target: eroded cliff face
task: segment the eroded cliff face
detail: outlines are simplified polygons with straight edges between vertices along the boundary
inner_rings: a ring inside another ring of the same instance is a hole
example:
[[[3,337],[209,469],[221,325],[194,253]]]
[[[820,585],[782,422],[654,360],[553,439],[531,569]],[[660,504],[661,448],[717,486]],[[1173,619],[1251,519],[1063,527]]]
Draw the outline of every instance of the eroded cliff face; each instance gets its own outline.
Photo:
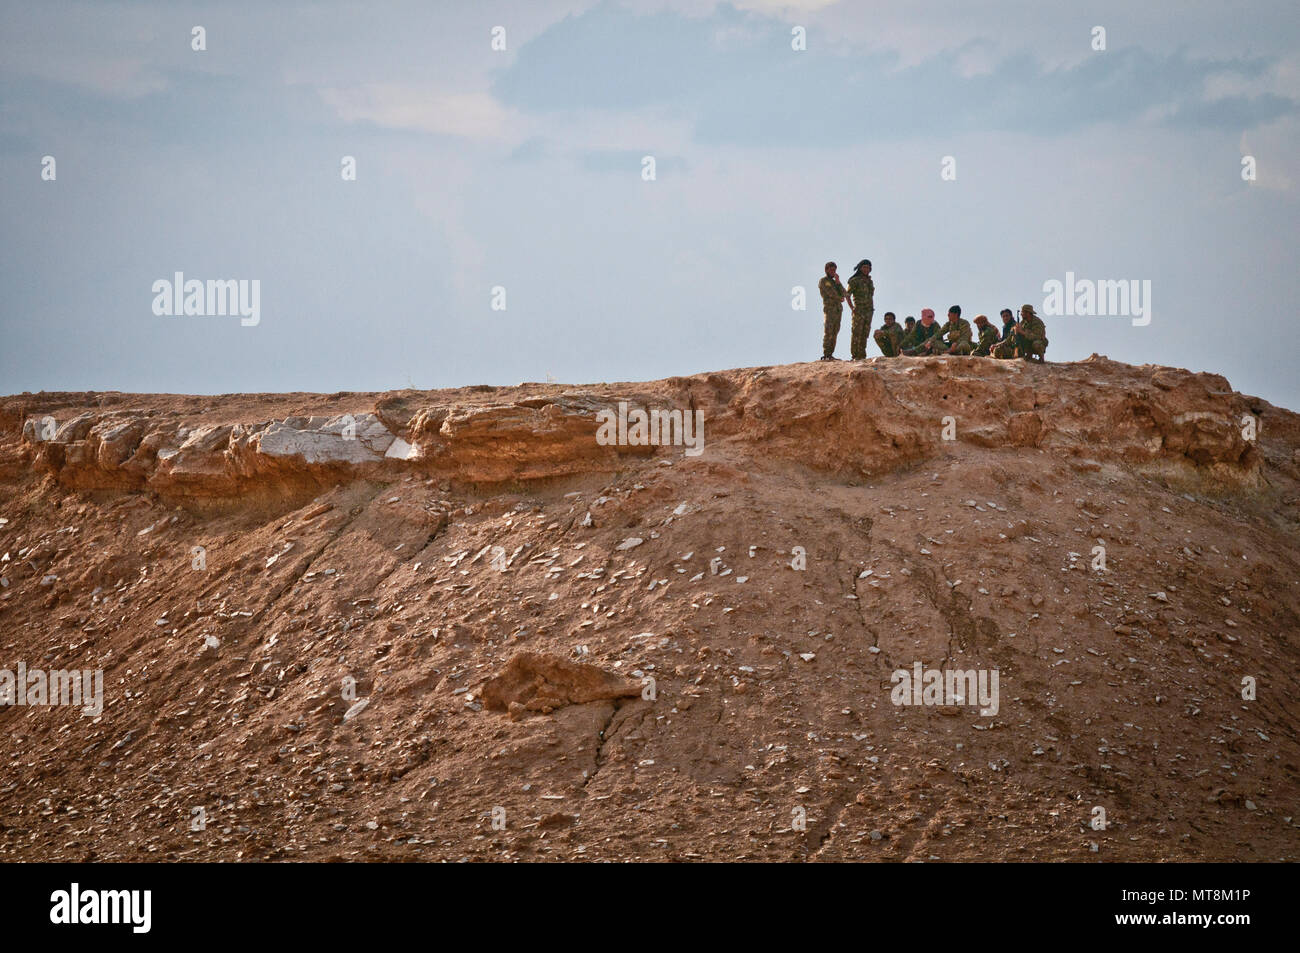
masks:
[[[944,454],[951,440],[986,448],[1040,448],[1063,457],[1186,468],[1188,477],[1254,486],[1259,476],[1259,444],[1245,433],[1248,418],[1278,413],[1266,403],[1234,393],[1222,377],[1167,368],[1135,368],[1097,357],[1077,364],[1040,367],[1019,362],[899,360],[809,370],[807,365],[742,370],[636,385],[598,385],[580,389],[538,385],[515,388],[472,388],[431,394],[337,395],[331,402],[313,394],[312,407],[335,411],[274,417],[270,412],[295,396],[266,395],[244,399],[267,418],[206,422],[222,415],[220,397],[198,413],[168,408],[167,397],[59,394],[8,398],[2,412],[8,420],[22,419],[22,446],[10,449],[10,466],[31,466],[72,489],[147,489],[171,501],[279,494],[289,497],[351,479],[419,473],[481,485],[613,473],[654,447],[603,445],[595,439],[598,413],[627,406],[703,413],[707,441],[840,474],[876,475]],[[1294,428],[1290,414],[1269,423]]]
[[[0,705],[9,782],[0,792],[0,855],[13,859],[260,858],[1295,859],[1300,615],[1300,417],[1234,391],[1220,376],[1094,359],[1060,366],[939,357],[746,369],[646,383],[324,395],[29,394],[0,399],[0,669],[102,672],[102,707]],[[921,667],[1000,673],[999,710],[893,703],[894,672]],[[702,449],[598,441],[600,419],[623,411],[677,411],[703,420]],[[1110,826],[1091,828],[1099,806]]]

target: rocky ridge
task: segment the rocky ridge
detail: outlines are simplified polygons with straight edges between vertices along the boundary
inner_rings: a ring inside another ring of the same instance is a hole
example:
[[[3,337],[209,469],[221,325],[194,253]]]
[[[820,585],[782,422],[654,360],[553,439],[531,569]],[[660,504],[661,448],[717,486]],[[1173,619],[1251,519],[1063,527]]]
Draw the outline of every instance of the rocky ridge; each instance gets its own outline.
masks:
[[[1093,359],[1063,366],[926,358],[744,369],[645,383],[323,395],[19,394],[0,401],[0,667],[103,670],[103,708],[0,706],[9,783],[0,788],[0,855],[13,859],[1294,859],[1300,782],[1296,658],[1300,619],[1300,418],[1206,374]],[[891,674],[916,665],[1000,671],[999,712],[892,704]],[[595,415],[619,406],[703,412],[705,451],[598,443]]]

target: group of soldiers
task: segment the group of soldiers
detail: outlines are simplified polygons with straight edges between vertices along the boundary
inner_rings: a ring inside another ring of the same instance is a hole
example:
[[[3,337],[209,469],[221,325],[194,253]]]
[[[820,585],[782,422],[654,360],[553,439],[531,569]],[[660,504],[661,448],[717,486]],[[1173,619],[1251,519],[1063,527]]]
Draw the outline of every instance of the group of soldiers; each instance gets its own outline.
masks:
[[[871,325],[874,314],[874,283],[871,277],[871,261],[863,259],[855,268],[846,288],[840,281],[834,261],[825,264],[825,276],[819,282],[824,311],[823,361],[837,360],[833,354],[840,327],[843,304],[848,302],[852,311],[851,356],[853,360],[865,360],[868,335],[873,337],[885,357],[952,354],[953,355],[989,356],[1002,359],[1020,358],[1043,362],[1048,342],[1044,323],[1029,304],[1022,305],[1018,321],[1009,308],[1001,311],[1001,333],[982,313],[974,318],[974,325],[962,318],[960,306],[954,305],[948,309],[947,323],[939,324],[932,309],[922,309],[920,322],[908,315],[904,325],[899,325],[893,312],[884,313],[884,325],[871,335]]]

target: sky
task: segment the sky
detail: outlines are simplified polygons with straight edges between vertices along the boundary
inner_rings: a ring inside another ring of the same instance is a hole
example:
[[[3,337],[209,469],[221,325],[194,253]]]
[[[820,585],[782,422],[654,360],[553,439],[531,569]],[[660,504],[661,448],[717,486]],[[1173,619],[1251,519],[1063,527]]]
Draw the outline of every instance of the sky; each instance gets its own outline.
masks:
[[[1222,373],[1235,388],[1300,411],[1300,375],[1292,370],[1300,273],[1300,20],[1287,2],[952,0],[901,3],[641,0],[477,2],[0,1],[0,393],[61,390],[209,393],[437,388],[483,383],[632,381],[818,358],[823,320],[816,287],[824,262],[874,262],[876,321],[961,305],[965,317],[1033,303],[1048,325],[1050,361],[1092,355]],[[258,282],[256,323],[237,314],[159,314],[155,282],[187,279]],[[1149,323],[1134,315],[1044,314],[1049,283],[1133,280],[1150,289]],[[848,314],[836,354],[848,357]]]

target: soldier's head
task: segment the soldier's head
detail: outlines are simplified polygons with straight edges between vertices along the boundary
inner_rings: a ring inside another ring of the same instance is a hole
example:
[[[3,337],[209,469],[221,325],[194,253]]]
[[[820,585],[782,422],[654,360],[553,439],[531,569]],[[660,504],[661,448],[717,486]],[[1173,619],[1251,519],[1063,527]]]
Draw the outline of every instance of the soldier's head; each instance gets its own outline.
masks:
[[[959,305],[954,305],[949,308],[947,317],[949,322],[954,322],[961,317],[961,309]]]
[[[928,327],[933,324],[935,315],[934,310],[926,308],[922,310],[921,324]]]
[[[974,324],[982,328],[988,324],[988,320],[987,316],[981,314],[974,317]]]
[[[1021,310],[1021,317],[1024,318],[1031,316],[1036,316],[1033,306],[1029,304],[1023,304]]]
[[[915,316],[907,316],[905,320],[905,325],[909,330],[915,325],[916,321]]]
[[[1003,308],[1000,313],[1000,317],[1003,319],[1004,323],[1013,319],[1013,315],[1012,311],[1008,308]]]
[[[837,266],[835,262],[831,261],[826,263],[824,267],[826,275],[829,277],[835,277],[837,272]]]
[[[871,271],[871,262],[866,259],[861,260],[854,269],[856,273],[863,276],[869,276]]]
[[[884,315],[884,323],[887,325],[891,325],[896,323],[896,317],[895,313],[891,312],[886,312]]]

